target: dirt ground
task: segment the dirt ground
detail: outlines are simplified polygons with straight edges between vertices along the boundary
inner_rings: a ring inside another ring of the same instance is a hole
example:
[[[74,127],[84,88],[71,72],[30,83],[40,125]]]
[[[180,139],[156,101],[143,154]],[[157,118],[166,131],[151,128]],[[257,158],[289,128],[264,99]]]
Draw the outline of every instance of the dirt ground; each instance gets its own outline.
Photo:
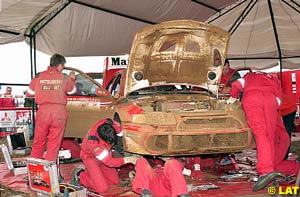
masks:
[[[11,190],[6,187],[2,185],[0,185],[0,196],[3,197],[30,197],[31,195],[15,191]]]
[[[11,190],[3,185],[0,185],[0,196],[3,197],[30,197],[33,195],[26,194],[24,193]],[[300,155],[300,141],[294,141],[291,143],[291,147],[290,152],[295,154]],[[3,161],[2,154],[0,154],[1,156],[0,158],[1,162]],[[13,155],[13,157],[18,157],[18,155]],[[1,143],[1,138],[0,140],[0,145]],[[24,157],[24,155],[21,156]]]

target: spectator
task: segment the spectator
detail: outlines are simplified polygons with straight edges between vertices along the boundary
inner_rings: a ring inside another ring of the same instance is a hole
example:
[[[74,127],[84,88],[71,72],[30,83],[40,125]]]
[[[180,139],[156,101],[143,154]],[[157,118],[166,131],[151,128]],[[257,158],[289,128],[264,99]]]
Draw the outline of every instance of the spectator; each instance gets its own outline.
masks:
[[[14,107],[16,106],[15,101],[15,100],[12,95],[12,87],[7,87],[6,90],[6,92],[4,93],[2,98],[0,98],[0,107]]]
[[[83,90],[83,84],[79,82],[77,82],[76,85],[76,90],[75,95],[85,95],[84,91]]]
[[[42,159],[46,148],[47,148],[46,154],[44,159],[51,161],[56,161],[63,137],[67,118],[66,104],[67,102],[66,93],[72,94],[76,91],[75,84],[75,77],[74,73],[70,73],[69,76],[62,73],[66,61],[63,55],[55,54],[50,58],[50,65],[47,70],[37,74],[32,80],[26,93],[26,96],[31,97],[35,96],[35,101],[39,106],[36,116],[35,124],[34,139],[31,152],[30,157]]]
[[[231,69],[228,59],[226,59],[224,65],[222,73],[222,75],[221,79],[220,84],[224,84],[224,87],[231,87],[232,82],[233,82],[238,79],[241,78],[241,77],[238,72],[235,72],[235,70]]]

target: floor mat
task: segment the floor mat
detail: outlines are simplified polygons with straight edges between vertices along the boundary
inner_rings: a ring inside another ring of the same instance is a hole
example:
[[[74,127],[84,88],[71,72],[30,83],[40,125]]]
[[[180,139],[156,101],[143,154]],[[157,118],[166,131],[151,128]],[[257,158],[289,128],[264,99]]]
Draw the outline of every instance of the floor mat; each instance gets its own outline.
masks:
[[[187,181],[188,185],[194,189],[190,194],[191,197],[198,196],[240,196],[260,194],[267,194],[267,191],[252,192],[252,182],[246,181],[245,180],[239,181],[224,181],[218,176],[206,173],[204,173],[204,176],[199,179],[192,179],[187,176]],[[26,181],[27,174],[23,174],[15,176],[13,173],[7,170],[6,164],[2,163],[0,165],[0,184],[5,186],[13,190],[18,191],[36,196],[36,192],[31,190]],[[110,187],[108,192],[101,195],[106,197],[118,196],[122,196],[135,197],[139,196],[131,191],[130,184],[126,184],[126,169],[121,169],[120,172],[122,187],[120,186]],[[60,165],[62,174],[64,178],[62,182],[69,183],[71,179],[73,168],[84,167],[81,161],[76,163],[72,163],[64,164]],[[213,185],[218,187],[209,187]],[[127,169],[132,170],[130,167]]]

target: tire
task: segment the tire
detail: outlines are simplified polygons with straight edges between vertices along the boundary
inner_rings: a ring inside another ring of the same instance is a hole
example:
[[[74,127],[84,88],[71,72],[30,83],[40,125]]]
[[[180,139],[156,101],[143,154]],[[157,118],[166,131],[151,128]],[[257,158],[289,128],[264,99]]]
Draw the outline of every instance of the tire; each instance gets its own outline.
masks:
[[[124,152],[123,137],[118,137],[117,140],[117,142],[113,149],[114,151],[114,156],[117,157],[124,157]],[[120,123],[121,125],[121,122],[120,118],[116,113],[114,116],[114,120]]]

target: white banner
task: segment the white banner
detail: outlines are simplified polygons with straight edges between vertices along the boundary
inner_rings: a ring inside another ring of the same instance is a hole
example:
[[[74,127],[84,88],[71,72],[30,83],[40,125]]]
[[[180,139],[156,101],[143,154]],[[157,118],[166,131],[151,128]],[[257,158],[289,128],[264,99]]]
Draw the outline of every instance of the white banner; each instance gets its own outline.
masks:
[[[128,62],[128,60],[129,56],[127,55],[124,55],[120,56],[107,56],[107,58],[105,58],[104,64],[107,70],[123,68],[127,68]]]
[[[29,119],[32,120],[31,113],[31,109],[16,109],[14,110],[0,110],[0,127],[2,128],[17,127],[21,127],[27,125],[28,125],[28,121]]]

